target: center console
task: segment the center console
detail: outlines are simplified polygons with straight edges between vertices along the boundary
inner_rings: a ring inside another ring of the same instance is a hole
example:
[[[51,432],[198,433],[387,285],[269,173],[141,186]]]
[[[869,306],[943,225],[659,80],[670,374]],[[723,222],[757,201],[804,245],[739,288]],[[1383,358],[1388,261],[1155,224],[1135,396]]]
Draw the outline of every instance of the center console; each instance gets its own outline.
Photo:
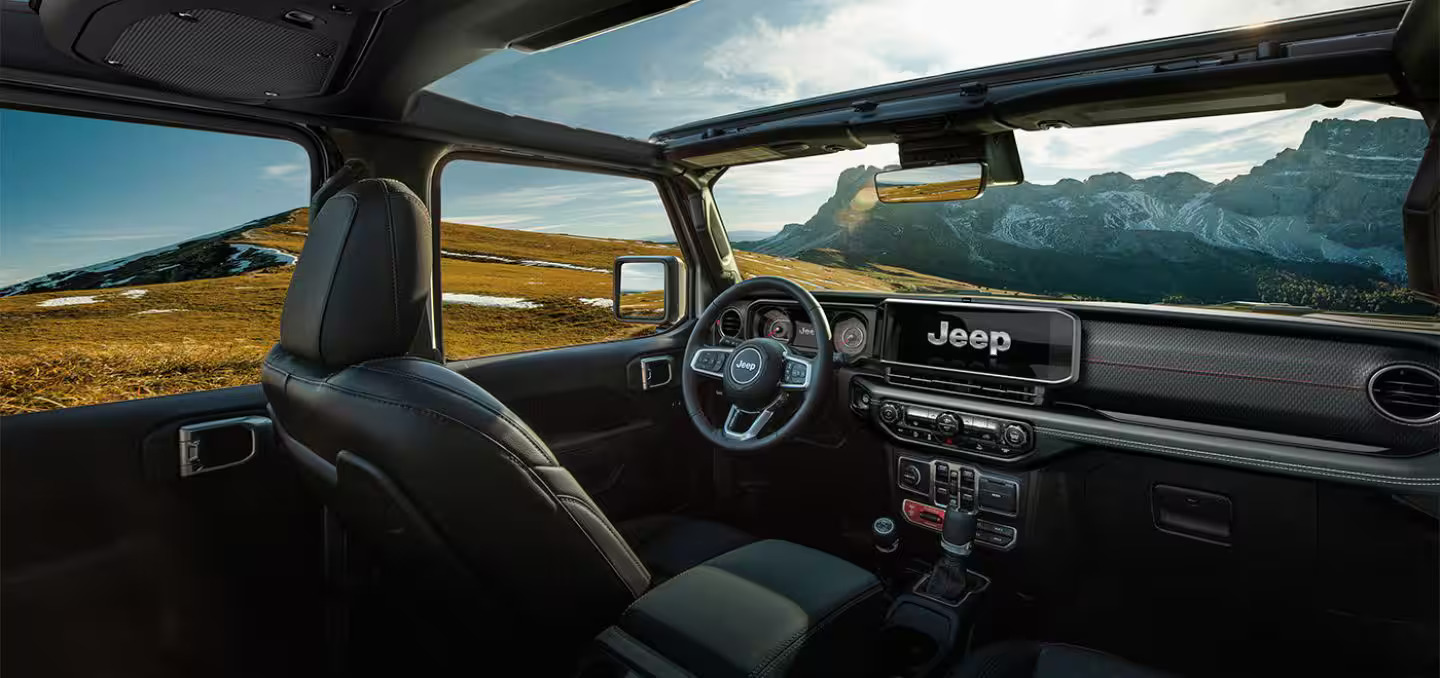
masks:
[[[738,548],[685,571],[648,592],[630,606],[617,624],[602,632],[582,666],[580,678],[620,678],[633,675],[690,677],[799,676],[866,676],[879,674],[875,644],[889,600],[879,580],[870,572],[828,554],[789,542],[769,540]]]

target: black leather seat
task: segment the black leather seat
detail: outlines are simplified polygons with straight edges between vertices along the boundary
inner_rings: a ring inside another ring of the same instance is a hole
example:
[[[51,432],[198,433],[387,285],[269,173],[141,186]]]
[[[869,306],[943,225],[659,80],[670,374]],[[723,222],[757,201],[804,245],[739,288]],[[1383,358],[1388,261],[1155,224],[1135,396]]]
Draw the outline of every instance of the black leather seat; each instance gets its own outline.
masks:
[[[1166,674],[1096,650],[1067,644],[1030,642],[1008,642],[988,646],[971,654],[948,674],[948,678],[1168,678]]]
[[[432,270],[431,221],[425,206],[403,185],[392,180],[366,179],[337,191],[316,214],[286,298],[279,344],[266,356],[263,384],[281,441],[349,531],[374,546],[394,571],[405,572],[416,587],[419,613],[443,617],[442,632],[461,638],[469,651],[484,646],[517,651],[540,642],[543,652],[526,660],[527,668],[563,663],[653,584],[652,571],[576,481],[525,423],[479,386],[437,362],[408,354],[428,322]],[[753,540],[739,531],[702,521],[651,518],[630,528],[661,575],[668,575]]]

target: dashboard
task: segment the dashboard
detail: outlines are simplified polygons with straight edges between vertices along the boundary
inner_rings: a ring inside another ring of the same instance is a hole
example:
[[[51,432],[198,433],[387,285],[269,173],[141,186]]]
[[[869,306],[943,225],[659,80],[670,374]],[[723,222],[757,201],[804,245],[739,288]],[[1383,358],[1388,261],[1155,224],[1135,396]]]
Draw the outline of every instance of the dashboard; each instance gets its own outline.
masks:
[[[1220,464],[1257,471],[1403,489],[1440,491],[1440,334],[1355,327],[1329,321],[1274,317],[1236,312],[1074,303],[818,292],[841,366],[838,386],[854,414],[897,447],[953,458],[1023,468],[1080,447],[1092,446]],[[726,308],[714,328],[714,341],[722,344],[769,336],[804,354],[817,351],[814,328],[796,303],[757,298]]]

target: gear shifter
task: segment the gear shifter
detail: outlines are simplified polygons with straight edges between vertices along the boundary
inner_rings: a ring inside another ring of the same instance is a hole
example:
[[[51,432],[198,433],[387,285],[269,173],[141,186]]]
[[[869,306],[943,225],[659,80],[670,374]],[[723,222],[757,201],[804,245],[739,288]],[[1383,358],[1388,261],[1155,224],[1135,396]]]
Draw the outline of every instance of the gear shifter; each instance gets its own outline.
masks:
[[[935,564],[924,588],[926,594],[951,604],[958,604],[968,589],[968,562],[976,529],[976,513],[964,511],[959,508],[958,499],[953,499],[946,512],[941,535],[942,558]]]

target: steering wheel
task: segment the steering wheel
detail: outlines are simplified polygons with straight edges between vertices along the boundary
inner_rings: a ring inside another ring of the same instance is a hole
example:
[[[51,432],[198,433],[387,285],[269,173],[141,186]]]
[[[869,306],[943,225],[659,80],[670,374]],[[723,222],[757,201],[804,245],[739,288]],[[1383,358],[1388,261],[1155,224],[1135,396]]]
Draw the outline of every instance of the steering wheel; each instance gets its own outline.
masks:
[[[790,280],[779,277],[756,277],[732,286],[713,301],[701,315],[691,334],[686,348],[682,373],[683,394],[688,413],[696,427],[712,443],[730,452],[755,452],[771,447],[793,436],[819,409],[829,388],[833,358],[828,320],[818,301],[806,290]],[[814,328],[817,354],[810,358],[793,352],[786,344],[770,338],[753,338],[733,347],[706,345],[710,329],[729,305],[740,299],[768,293],[782,295],[798,303]],[[720,380],[725,398],[731,406],[723,424],[716,428],[701,408],[700,387],[711,380]],[[803,395],[803,403],[789,420],[771,433],[760,435],[779,408],[793,395]]]

